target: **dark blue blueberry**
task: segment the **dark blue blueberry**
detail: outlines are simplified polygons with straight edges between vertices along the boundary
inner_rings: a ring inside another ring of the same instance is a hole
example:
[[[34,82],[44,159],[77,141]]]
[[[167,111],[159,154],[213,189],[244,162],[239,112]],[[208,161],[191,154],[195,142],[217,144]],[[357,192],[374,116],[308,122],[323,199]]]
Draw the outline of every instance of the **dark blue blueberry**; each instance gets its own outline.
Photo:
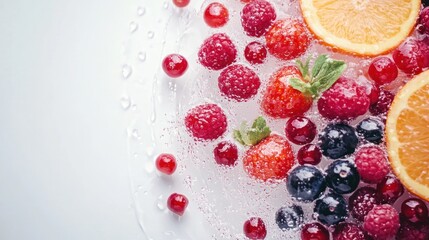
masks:
[[[303,215],[303,211],[301,207],[296,205],[293,205],[289,207],[281,207],[276,213],[276,217],[275,215],[276,222],[280,229],[284,230],[295,229],[296,229],[303,223],[304,219]]]
[[[360,180],[360,176],[356,167],[354,164],[346,160],[336,160],[327,167],[326,174],[326,178],[327,186],[335,191],[340,194],[347,194],[353,192],[358,187]]]
[[[358,139],[355,132],[354,128],[344,123],[336,123],[334,124],[329,124],[322,132],[321,136],[319,137],[320,143],[320,147],[322,150],[322,154],[328,157],[333,159],[337,159],[354,152],[356,147],[358,143]]]
[[[383,138],[384,131],[382,123],[374,119],[368,118],[363,120],[358,124],[356,131],[357,130],[358,134],[368,141],[377,144],[381,143],[381,142]]]
[[[299,201],[309,202],[317,199],[326,188],[326,184],[324,176],[320,170],[313,166],[302,165],[297,167],[290,172],[288,176],[286,185],[287,189],[291,196]]]
[[[315,206],[314,211],[317,215],[317,219],[322,223],[326,225],[334,225],[346,220],[348,213],[347,204],[345,200],[342,196],[334,192],[330,192],[322,198],[317,200]]]

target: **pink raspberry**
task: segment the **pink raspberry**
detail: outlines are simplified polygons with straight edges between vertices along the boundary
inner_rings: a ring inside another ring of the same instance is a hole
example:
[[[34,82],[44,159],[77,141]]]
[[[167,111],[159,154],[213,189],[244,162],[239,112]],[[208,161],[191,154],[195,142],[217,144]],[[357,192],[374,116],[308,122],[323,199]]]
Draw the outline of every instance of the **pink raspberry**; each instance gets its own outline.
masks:
[[[427,220],[423,222],[418,223],[414,223],[410,222],[404,217],[403,218],[402,214],[400,218],[401,226],[396,236],[396,240],[425,240],[429,239],[429,221]]]
[[[378,240],[389,240],[395,236],[400,226],[399,215],[397,211],[390,205],[386,204],[376,206],[365,216],[363,226],[364,230],[368,232],[368,234]]]
[[[373,207],[377,205],[378,203],[377,194],[376,189],[375,189],[371,187],[363,187],[361,188],[360,188],[351,195],[349,199],[349,209],[351,213],[352,216],[356,219],[360,221],[363,221],[365,216],[367,215],[369,211],[373,209]]]
[[[367,239],[365,235],[363,230],[357,225],[352,223],[342,223],[338,225],[337,225],[334,232],[333,233],[333,240],[365,240]]]
[[[276,18],[276,13],[274,7],[268,2],[264,0],[255,0],[245,5],[241,13],[241,22],[245,32],[248,36],[258,37],[262,36],[267,30]]]
[[[236,48],[232,41],[226,34],[222,33],[216,33],[211,36],[204,41],[198,53],[198,58],[200,63],[205,67],[212,70],[219,70],[231,64],[236,60],[237,52]]]
[[[257,92],[260,86],[260,80],[256,73],[251,69],[245,66],[237,64],[229,66],[223,70],[218,78],[218,86],[222,94],[231,99],[238,101],[244,101],[249,99],[254,96]]]
[[[354,81],[345,77],[340,77],[331,88],[324,92],[318,101],[318,109],[321,115],[326,118],[331,120],[335,119],[342,120],[347,120],[354,119],[357,117],[366,113],[369,107],[370,101],[365,88],[359,85]]]
[[[390,171],[388,161],[386,156],[383,150],[377,147],[373,146],[366,146],[368,147],[363,147],[356,152],[355,161],[356,165],[362,180],[367,183],[377,183],[383,180],[384,178]]]
[[[204,104],[195,107],[189,110],[185,118],[185,125],[187,129],[192,135],[195,138],[201,140],[213,140],[218,138],[226,132],[227,126],[227,119],[222,109],[218,105],[214,104]]]

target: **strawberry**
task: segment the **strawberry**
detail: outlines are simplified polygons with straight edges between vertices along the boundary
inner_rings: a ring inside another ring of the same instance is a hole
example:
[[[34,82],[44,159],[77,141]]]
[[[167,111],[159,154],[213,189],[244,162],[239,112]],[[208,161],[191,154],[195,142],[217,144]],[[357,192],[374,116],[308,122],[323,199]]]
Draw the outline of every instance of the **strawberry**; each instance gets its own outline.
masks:
[[[262,99],[261,107],[265,114],[274,118],[286,118],[294,116],[303,115],[311,107],[313,98],[315,98],[323,91],[329,88],[339,77],[344,70],[346,66],[344,62],[331,59],[325,55],[321,55],[316,60],[311,72],[310,72],[308,59],[305,64],[297,60],[298,66],[287,66],[280,69],[272,75]]]
[[[291,146],[285,137],[276,134],[272,134],[263,117],[258,117],[249,129],[244,121],[239,130],[234,130],[234,138],[243,145],[251,146],[246,152],[243,159],[244,170],[253,178],[267,182],[285,179],[287,172],[290,170],[294,163],[294,157]]]

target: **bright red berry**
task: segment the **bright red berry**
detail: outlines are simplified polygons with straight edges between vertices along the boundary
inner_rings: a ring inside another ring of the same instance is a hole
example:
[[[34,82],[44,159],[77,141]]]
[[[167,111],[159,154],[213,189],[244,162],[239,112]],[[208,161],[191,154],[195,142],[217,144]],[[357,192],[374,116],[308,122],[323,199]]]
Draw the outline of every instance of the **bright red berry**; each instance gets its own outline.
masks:
[[[372,80],[374,80],[377,85],[382,85],[387,84],[393,81],[397,78],[398,74],[398,69],[395,64],[390,58],[386,57],[379,57],[375,59],[374,59],[370,65],[368,71],[368,73]]]
[[[188,66],[187,60],[182,56],[178,54],[170,54],[165,57],[162,63],[162,67],[165,73],[169,76],[173,78],[176,78],[182,76],[185,72],[187,70]]]
[[[255,65],[263,63],[266,58],[267,54],[267,51],[264,45],[260,43],[255,41],[248,44],[245,49],[244,54],[245,57],[248,62]]]
[[[230,142],[224,141],[222,142],[221,142],[215,147],[214,152],[215,161],[219,164],[221,165],[234,166],[237,161],[238,157],[238,153],[237,146]]]
[[[189,110],[185,118],[185,125],[187,129],[191,134],[195,138],[199,140],[213,140],[218,138],[226,132],[227,126],[227,120],[226,116],[223,111],[218,105],[214,104],[204,104],[195,107]]]
[[[341,223],[335,227],[335,231],[333,233],[333,240],[365,240],[367,239],[364,232],[358,225],[351,223]]]
[[[198,53],[198,58],[200,63],[205,67],[212,70],[219,70],[231,64],[236,60],[237,52],[236,48],[232,41],[226,34],[222,33],[216,33],[211,36],[204,41]]]
[[[391,205],[385,204],[376,206],[365,216],[363,226],[364,230],[371,236],[378,240],[386,240],[390,239],[395,236],[398,230],[400,225],[399,216],[398,212]]]
[[[428,209],[426,205],[422,200],[415,198],[411,198],[404,201],[401,206],[401,212],[404,217],[409,221],[414,223],[421,222],[422,222],[428,219]]]
[[[358,189],[350,196],[349,201],[349,210],[352,216],[359,221],[363,221],[365,217],[372,208],[378,204],[378,200],[376,194],[376,189],[369,187],[366,186]]]
[[[175,157],[171,154],[160,154],[156,159],[156,166],[159,171],[163,173],[168,175],[172,175],[175,171],[177,167],[177,165]]]
[[[220,74],[218,78],[218,86],[222,94],[230,99],[232,99],[240,102],[245,101],[256,95],[261,83],[259,78],[255,72],[251,69],[242,65],[238,64],[226,67]]]
[[[266,42],[267,47],[269,52],[274,56],[282,60],[291,60],[296,58],[300,56],[305,53],[310,44],[310,37],[304,25],[300,20],[290,18],[286,18],[288,19],[277,20],[269,29],[265,36]]]
[[[422,53],[419,42],[413,38],[409,38],[403,42],[396,50],[394,50],[392,55],[395,62],[398,68],[404,72],[408,74],[416,74],[421,73],[424,67],[425,63],[425,57]]]
[[[174,5],[175,5],[180,8],[181,8],[185,7],[189,4],[190,0],[173,0]]]
[[[359,149],[355,157],[355,163],[356,165],[362,180],[367,183],[380,183],[389,172],[390,170],[388,162],[386,155],[383,150],[378,147],[374,146],[367,146]]]
[[[301,233],[301,239],[304,240],[329,240],[329,233],[327,229],[322,225],[320,223],[314,222],[316,223],[311,223],[307,224],[302,228]]]
[[[245,5],[241,13],[241,23],[243,27],[246,34],[253,37],[259,37],[263,35],[267,30],[275,19],[276,17],[276,13],[274,7],[268,2],[264,0],[255,0]]]
[[[292,142],[300,145],[309,143],[315,138],[316,132],[316,125],[309,119],[305,117],[297,116],[293,117],[291,117],[286,123],[285,129],[286,137]]]
[[[333,86],[323,93],[317,103],[319,112],[322,116],[330,120],[336,119],[341,120],[350,120],[355,118],[366,113],[369,107],[370,103],[370,99],[366,93],[366,88],[358,84],[354,80],[344,77],[340,77],[334,84]]]
[[[299,164],[303,165],[306,164],[316,165],[320,163],[322,155],[321,152],[320,148],[316,145],[312,144],[309,144],[302,147],[298,150],[297,157]]]
[[[243,231],[246,237],[252,240],[258,240],[265,239],[267,232],[265,225],[262,219],[257,217],[253,217],[248,220],[246,220],[243,226]]]
[[[399,230],[396,236],[396,240],[428,240],[429,238],[429,221],[427,220],[423,222],[414,223],[409,221],[401,214],[400,217],[400,221],[401,225]]]
[[[377,184],[377,197],[380,199],[381,203],[386,203],[393,204],[404,192],[404,188],[400,181],[395,177],[392,175],[387,175],[381,182]]]
[[[224,26],[228,21],[229,19],[229,13],[227,8],[222,4],[217,2],[212,2],[214,3],[209,4],[205,10],[204,13],[204,20],[208,26],[213,27],[211,28],[216,28]]]
[[[370,105],[372,105],[376,103],[377,103],[378,100],[380,95],[380,90],[378,86],[374,84],[372,84],[370,92],[368,96],[369,96],[370,101]]]
[[[290,86],[287,79],[293,78],[297,78],[302,79],[302,76],[299,70],[294,66],[287,66],[280,69],[273,74],[270,79],[262,100],[261,105],[262,109],[264,113],[271,117],[276,118],[285,118],[295,116],[303,115],[310,108],[312,104],[312,100],[311,96],[307,96]]]
[[[379,94],[379,95],[378,99],[376,103],[371,105],[369,109],[370,113],[376,116],[378,115],[382,115],[386,113],[387,113],[394,98],[394,95],[391,93],[387,91],[383,90],[381,90]]]
[[[188,199],[184,195],[176,193],[174,193],[170,195],[167,201],[167,206],[169,209],[169,210],[178,215],[181,216],[183,215],[185,211],[188,204]]]

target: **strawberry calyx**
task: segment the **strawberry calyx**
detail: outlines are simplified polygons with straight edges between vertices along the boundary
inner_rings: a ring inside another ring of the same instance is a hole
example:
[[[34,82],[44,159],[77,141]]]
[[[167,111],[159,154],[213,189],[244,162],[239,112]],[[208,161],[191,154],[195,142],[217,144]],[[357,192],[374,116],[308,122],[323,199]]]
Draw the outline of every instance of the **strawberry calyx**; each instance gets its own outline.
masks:
[[[296,61],[298,69],[299,69],[302,75],[303,79],[291,78],[289,81],[290,86],[308,96],[311,96],[312,98],[316,98],[324,91],[330,88],[339,78],[342,74],[346,67],[346,63],[343,61],[332,59],[325,55],[320,55],[315,61],[310,72],[310,58],[304,63],[299,60]]]
[[[233,136],[236,141],[245,146],[253,146],[257,144],[270,135],[271,131],[269,127],[267,126],[266,121],[262,116],[259,116],[259,117],[255,119],[251,127],[249,127],[246,121],[243,121],[238,130],[234,130],[233,132]]]

